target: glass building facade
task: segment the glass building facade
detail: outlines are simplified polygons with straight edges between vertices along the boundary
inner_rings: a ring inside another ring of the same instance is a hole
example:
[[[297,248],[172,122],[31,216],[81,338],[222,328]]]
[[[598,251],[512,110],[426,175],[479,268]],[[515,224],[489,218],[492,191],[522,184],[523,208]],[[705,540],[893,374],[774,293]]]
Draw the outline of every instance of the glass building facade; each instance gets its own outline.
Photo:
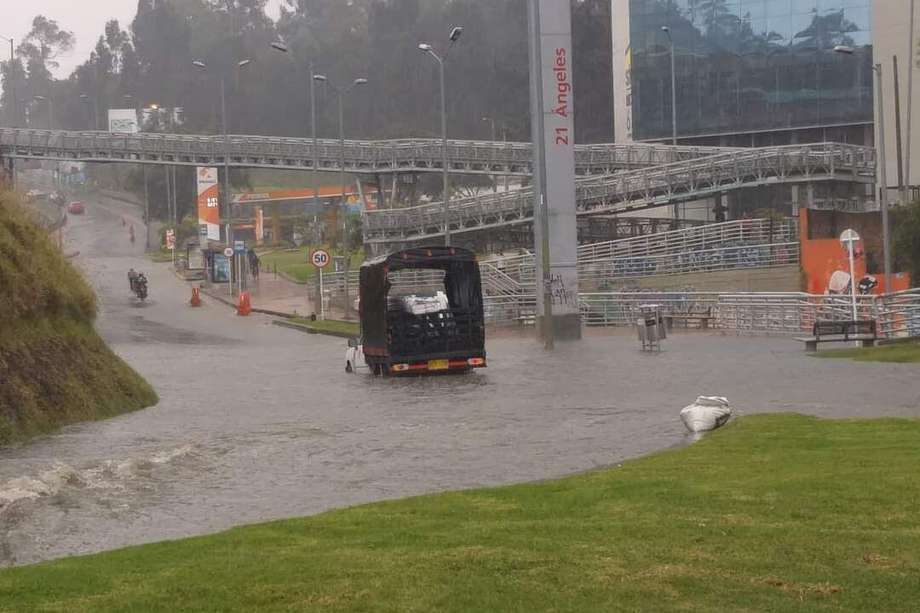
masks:
[[[872,36],[871,31],[872,0],[629,0],[630,18],[629,77],[632,139],[639,140],[663,140],[672,136],[670,39],[662,27],[668,27],[674,43],[677,103],[677,131],[679,138],[701,137],[870,124],[873,120]],[[852,49],[852,55],[834,51],[837,45]]]

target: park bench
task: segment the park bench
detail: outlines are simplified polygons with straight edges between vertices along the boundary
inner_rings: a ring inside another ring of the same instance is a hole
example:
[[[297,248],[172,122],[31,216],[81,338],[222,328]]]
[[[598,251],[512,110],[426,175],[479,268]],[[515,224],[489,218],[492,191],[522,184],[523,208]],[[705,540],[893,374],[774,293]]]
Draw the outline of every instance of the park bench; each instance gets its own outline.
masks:
[[[699,323],[699,328],[704,330],[709,329],[709,323],[714,318],[711,311],[711,307],[701,311],[692,311],[680,313],[668,313],[663,316],[667,330],[670,331],[673,329],[674,321],[683,322],[685,327],[689,327],[689,323],[694,322]]]
[[[805,343],[806,352],[816,352],[819,343],[826,342],[858,342],[864,347],[872,347],[878,339],[876,321],[872,320],[832,321],[819,321],[814,322],[812,336],[799,338],[797,340]]]

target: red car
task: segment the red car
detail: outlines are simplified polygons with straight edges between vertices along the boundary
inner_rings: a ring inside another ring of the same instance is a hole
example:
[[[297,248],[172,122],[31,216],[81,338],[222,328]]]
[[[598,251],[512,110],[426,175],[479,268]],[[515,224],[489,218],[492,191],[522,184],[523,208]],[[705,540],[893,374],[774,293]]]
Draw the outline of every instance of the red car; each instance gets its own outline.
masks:
[[[67,209],[70,214],[80,215],[85,213],[85,207],[83,203],[78,201],[74,201],[68,205]]]

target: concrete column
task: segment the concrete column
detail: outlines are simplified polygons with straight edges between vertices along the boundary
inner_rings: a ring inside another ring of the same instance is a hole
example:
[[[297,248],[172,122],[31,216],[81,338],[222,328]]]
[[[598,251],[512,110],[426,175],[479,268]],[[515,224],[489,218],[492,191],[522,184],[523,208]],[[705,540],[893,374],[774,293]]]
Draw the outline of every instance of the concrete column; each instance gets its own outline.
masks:
[[[537,300],[541,329],[559,340],[581,339],[581,323],[578,303],[577,232],[575,193],[573,60],[571,30],[571,11],[569,3],[556,0],[529,0],[531,117],[534,148],[535,210],[535,233],[538,292],[542,298]],[[551,311],[551,323],[545,319]]]

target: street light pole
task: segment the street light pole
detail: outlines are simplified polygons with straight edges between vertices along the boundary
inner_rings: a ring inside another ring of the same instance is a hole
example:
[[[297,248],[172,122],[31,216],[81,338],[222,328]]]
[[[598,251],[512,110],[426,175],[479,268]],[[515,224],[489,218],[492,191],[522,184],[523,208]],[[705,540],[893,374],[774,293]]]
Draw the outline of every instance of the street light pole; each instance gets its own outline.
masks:
[[[669,41],[670,53],[671,100],[672,137],[671,142],[672,146],[677,146],[677,107],[676,84],[675,55],[675,47],[670,28],[667,26],[662,26],[661,30],[667,35]],[[673,208],[673,214],[676,219],[680,220],[680,205],[674,203]]]
[[[670,50],[671,96],[672,102],[671,106],[672,116],[672,145],[677,145],[677,110],[676,81],[675,58],[675,48],[670,28],[667,26],[662,26],[661,30],[667,35],[669,42]]]
[[[221,74],[220,79],[221,113],[222,132],[224,143],[224,180],[222,184],[223,199],[227,208],[228,227],[226,234],[226,242],[228,247],[233,247],[233,211],[230,199],[230,155],[229,120],[226,99],[226,74]],[[196,60],[191,63],[200,70],[207,71],[209,67],[202,61]],[[252,62],[248,58],[236,63],[237,72]]]
[[[493,146],[496,141],[496,126],[494,118],[487,117],[483,117],[482,121],[486,122],[490,122],[490,128],[491,142]],[[493,173],[492,177],[493,184],[493,193],[497,193],[498,189],[497,178]]]
[[[912,105],[913,83],[913,76],[915,65],[915,0],[911,0],[910,5],[910,24],[908,70],[908,84],[906,122],[906,149],[905,153],[906,177],[906,184],[909,191],[911,190],[911,162],[912,140]]]
[[[313,203],[314,211],[319,211],[319,176],[318,178],[319,165],[318,140],[316,122],[316,107],[315,84],[316,82],[314,68],[314,63],[311,59],[308,69],[309,70],[310,98],[310,109],[311,129],[313,153],[313,166],[312,179]],[[289,53],[289,48],[282,42],[276,41],[269,44],[274,49],[283,53]]]
[[[341,196],[341,203],[342,207],[346,206],[346,197],[345,160],[344,117],[344,96],[357,87],[368,84],[368,80],[364,78],[356,78],[349,87],[343,90],[334,85],[325,75],[319,74],[313,75],[313,81],[321,82],[328,86],[333,92],[337,99],[339,120],[340,174]]]
[[[885,292],[892,292],[891,279],[891,256],[889,214],[888,207],[886,153],[883,82],[882,64],[877,63],[874,67],[877,95],[876,103],[877,107],[879,141],[878,146],[878,164],[879,202],[882,220]]]
[[[435,59],[439,67],[441,114],[442,158],[442,187],[443,193],[442,200],[443,210],[444,242],[445,246],[450,246],[451,242],[450,225],[450,196],[448,154],[447,121],[445,63],[451,48],[459,39],[463,31],[463,27],[453,27],[449,38],[450,44],[443,58],[436,53],[431,45],[427,43],[419,43],[418,48]]]

